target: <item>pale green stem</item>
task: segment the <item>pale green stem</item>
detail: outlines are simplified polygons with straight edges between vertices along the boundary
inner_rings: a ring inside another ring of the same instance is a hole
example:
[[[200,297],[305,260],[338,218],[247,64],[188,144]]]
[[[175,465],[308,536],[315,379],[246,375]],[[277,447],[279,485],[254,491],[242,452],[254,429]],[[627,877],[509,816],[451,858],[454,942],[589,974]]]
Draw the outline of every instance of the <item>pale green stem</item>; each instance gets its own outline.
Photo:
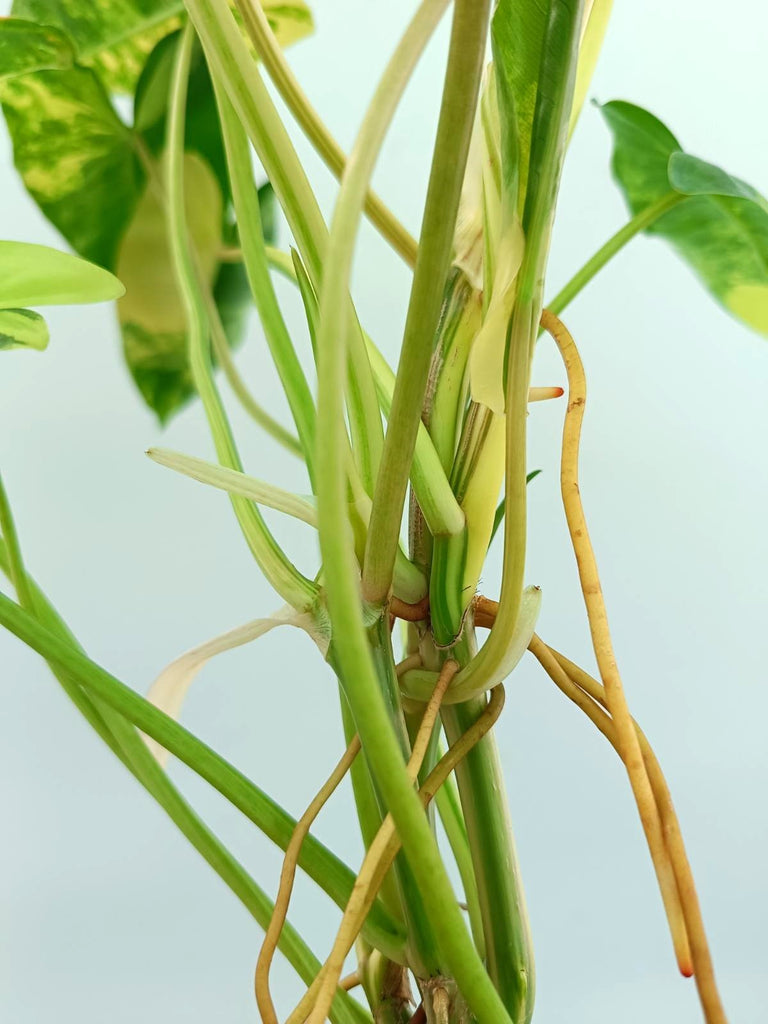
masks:
[[[363,573],[363,592],[374,603],[384,602],[389,591],[399,538],[403,507],[422,410],[433,346],[451,254],[455,224],[483,66],[490,0],[456,0],[444,89],[415,269],[392,405],[374,498]]]
[[[495,739],[492,731],[480,741],[457,766],[456,770],[477,888],[477,895],[485,939],[485,960],[488,971],[513,1020],[522,1024],[530,1021],[533,1011],[535,981],[530,932],[509,817],[508,803]],[[468,702],[443,708],[442,716],[448,742],[452,744],[468,729],[485,709],[487,702],[485,696]]]
[[[485,946],[482,919],[479,905],[477,886],[467,834],[455,781],[451,776],[436,794],[435,803],[462,882],[473,937],[480,956],[485,959]],[[444,756],[445,750],[441,748],[437,758]]]
[[[305,454],[300,441],[276,420],[256,401],[241,376],[233,358],[228,340],[212,296],[208,292],[206,296],[210,318],[211,338],[215,355],[234,394],[245,410],[259,426],[284,448],[305,462]]]
[[[315,197],[286,130],[271,99],[241,31],[234,19],[227,0],[185,0],[190,17],[200,38],[213,72],[225,85],[229,98],[250,138],[288,220],[290,228],[304,259],[312,274],[320,274],[327,237],[327,229]]]
[[[401,836],[405,855],[416,879],[435,934],[439,936],[442,955],[479,1024],[510,1024],[509,1018],[479,958],[458,907],[429,823],[406,771],[402,751],[381,692],[368,643],[360,597],[360,579],[346,507],[345,433],[342,398],[344,381],[346,332],[332,330],[339,322],[333,306],[334,290],[323,288],[320,301],[318,435],[318,509],[327,598],[333,626],[333,651],[353,716],[371,772]],[[474,4],[457,5],[459,28],[467,29],[466,19],[483,21],[482,42],[485,38],[484,9]],[[334,217],[328,273],[333,273],[346,247]],[[355,181],[355,162],[366,159],[366,152],[356,144],[351,154],[345,179]],[[374,132],[367,117],[362,133]],[[452,63],[448,79],[455,77],[456,69]],[[460,48],[454,32],[454,49]],[[374,100],[373,111],[381,109]],[[392,561],[397,546],[396,533]]]
[[[169,240],[174,268],[188,323],[189,361],[193,379],[208,420],[219,460],[226,467],[237,470],[242,468],[230,427],[212,376],[209,348],[209,324],[205,299],[201,292],[190,247],[185,219],[183,173],[184,121],[188,72],[194,37],[194,30],[189,24],[182,33],[172,80],[167,131],[167,181]],[[254,504],[233,494],[232,504],[248,544],[264,575],[277,592],[291,605],[301,611],[309,610],[316,603],[318,587],[296,569],[276,542]]]
[[[641,211],[619,230],[591,257],[546,306],[553,314],[558,315],[586,286],[595,276],[625,245],[639,233],[647,229],[656,221],[685,198],[682,194],[670,192]]]
[[[188,11],[202,42],[212,72],[223,83],[230,101],[249,137],[275,191],[315,288],[319,289],[328,240],[327,229],[314,194],[285,127],[267,90],[249,48],[226,0],[186,0]],[[371,491],[383,444],[383,432],[375,388],[363,340],[348,293],[343,300],[350,338],[348,388],[349,419],[355,452],[367,490]]]
[[[215,72],[214,83],[240,240],[250,288],[306,457],[309,472],[312,479],[315,442],[315,408],[311,392],[283,318],[270,275],[262,230],[258,194],[254,183],[248,139]]]
[[[232,494],[236,494],[316,527],[317,523],[317,513],[314,505],[300,496],[276,486],[262,481],[240,471],[232,470],[198,458],[162,448],[151,448],[145,453],[155,462],[200,482]]]
[[[254,47],[279,93],[312,145],[335,176],[340,179],[346,166],[346,156],[321,119],[297,81],[270,26],[261,4],[252,0],[237,0],[237,5]],[[414,265],[418,246],[416,241],[374,192],[369,191],[365,200],[365,211],[372,223],[409,265]]]

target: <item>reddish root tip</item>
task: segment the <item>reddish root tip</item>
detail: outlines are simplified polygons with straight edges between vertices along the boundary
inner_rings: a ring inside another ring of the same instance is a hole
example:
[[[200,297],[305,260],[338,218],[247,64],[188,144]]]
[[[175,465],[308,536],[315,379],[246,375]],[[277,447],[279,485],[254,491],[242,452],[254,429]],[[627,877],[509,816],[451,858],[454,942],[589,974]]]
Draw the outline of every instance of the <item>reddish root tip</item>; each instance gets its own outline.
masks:
[[[690,978],[694,976],[694,969],[692,963],[679,963],[679,968],[681,975],[686,978]]]
[[[564,389],[560,387],[551,386],[553,387],[531,387],[529,390],[528,399],[529,403],[548,400],[564,396]]]

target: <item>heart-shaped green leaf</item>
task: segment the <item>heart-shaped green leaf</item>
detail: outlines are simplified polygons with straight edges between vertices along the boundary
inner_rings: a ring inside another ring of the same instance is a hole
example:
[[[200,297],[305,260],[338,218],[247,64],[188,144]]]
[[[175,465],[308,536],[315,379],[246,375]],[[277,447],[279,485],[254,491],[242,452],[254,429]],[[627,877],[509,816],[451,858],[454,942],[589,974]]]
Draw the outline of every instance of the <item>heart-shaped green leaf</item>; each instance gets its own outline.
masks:
[[[679,142],[664,124],[646,110],[624,101],[613,101],[600,107],[614,137],[613,172],[634,216],[671,193],[686,197],[646,229],[650,233],[665,238],[691,267],[708,290],[728,311],[758,332],[768,336],[768,205],[764,197],[751,186],[713,165],[683,152]]]
[[[4,82],[0,95],[14,147],[14,160],[27,188],[44,213],[80,255],[112,269],[114,264],[118,242],[130,219],[145,183],[132,134],[119,118],[94,71],[75,67],[62,71],[44,71]]]
[[[74,59],[74,49],[66,35],[54,28],[15,18],[0,18],[0,81],[41,70],[64,69],[72,66]]]
[[[41,245],[11,241],[0,241],[0,309],[7,309],[25,306],[36,306],[91,303],[114,299],[123,294],[124,289],[119,280],[107,271],[76,256]]]
[[[39,313],[25,309],[6,309],[0,311],[0,350],[20,347],[31,348],[41,350],[47,346],[49,339],[48,327],[44,319]]]

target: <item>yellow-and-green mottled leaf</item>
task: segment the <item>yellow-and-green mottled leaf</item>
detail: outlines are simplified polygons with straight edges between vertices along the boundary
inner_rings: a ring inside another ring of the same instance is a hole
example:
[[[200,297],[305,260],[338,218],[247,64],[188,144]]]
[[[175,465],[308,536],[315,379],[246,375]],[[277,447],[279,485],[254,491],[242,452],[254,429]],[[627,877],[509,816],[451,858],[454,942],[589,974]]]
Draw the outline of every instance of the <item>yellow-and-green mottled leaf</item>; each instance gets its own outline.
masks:
[[[183,0],[14,0],[12,11],[15,17],[56,27],[72,38],[80,62],[93,67],[109,91],[132,92],[147,57],[159,40],[179,27],[186,16]],[[311,32],[313,27],[311,14],[303,0],[263,0],[263,7],[281,45],[286,46]]]
[[[95,73],[88,69],[75,67],[61,71],[43,71],[6,81],[0,88],[0,95],[13,144],[14,160],[26,187],[43,212],[81,256],[113,269],[118,241],[132,215],[144,182],[144,172],[140,166],[131,132],[120,120]]]
[[[48,328],[44,319],[39,313],[25,309],[6,309],[0,311],[0,350],[23,347],[41,350],[47,346],[49,338]]]
[[[167,239],[166,213],[156,193],[150,186],[142,196],[120,246],[117,267],[126,290],[118,305],[126,362],[145,401],[163,422],[193,394],[193,387],[187,359],[186,317],[177,287]],[[222,241],[223,198],[217,181],[209,166],[198,155],[186,154],[184,169],[187,222],[201,275],[210,287],[214,284]]]
[[[62,69],[72,66],[74,59],[74,50],[71,43],[64,33],[45,25],[40,25],[16,18],[0,18],[0,81],[41,70]]]
[[[672,191],[686,197],[651,225],[647,231],[668,241],[695,272],[704,286],[729,312],[755,330],[768,337],[768,202],[753,187],[713,165],[684,152],[675,136],[654,115],[630,103],[615,100],[601,108],[614,137],[613,172],[633,214],[637,214]]]

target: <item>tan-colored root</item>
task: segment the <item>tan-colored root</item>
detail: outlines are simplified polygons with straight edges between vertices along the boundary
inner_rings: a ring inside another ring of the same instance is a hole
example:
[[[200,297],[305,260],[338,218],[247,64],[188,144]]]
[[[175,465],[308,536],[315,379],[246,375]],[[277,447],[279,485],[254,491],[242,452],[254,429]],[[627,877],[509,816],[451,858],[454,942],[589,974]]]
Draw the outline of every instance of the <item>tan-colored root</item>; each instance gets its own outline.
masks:
[[[693,974],[707,1022],[720,1022],[726,1020],[717,986],[712,959],[692,871],[669,788],[655,753],[640,726],[634,723],[662,822],[665,840],[675,877],[690,946]],[[549,648],[557,661],[577,686],[595,702],[606,708],[605,689],[591,675],[557,651]]]
[[[346,774],[360,750],[360,739],[355,736],[331,774],[296,824],[285,853],[278,891],[272,914],[257,961],[254,982],[256,1000],[263,1024],[279,1024],[269,986],[269,975],[272,962],[287,915],[299,856],[302,844],[318,814]]]
[[[322,970],[285,1024],[321,1024],[325,1021],[342,967],[376,895],[400,848],[401,842],[392,818],[388,815],[368,850],[346,909],[331,953]],[[486,709],[468,731],[453,744],[430,773],[418,792],[425,808],[457,765],[491,728],[500,715],[504,702],[504,690],[500,685],[492,693]],[[459,666],[449,661],[444,667],[424,715],[408,766],[409,775],[415,781],[426,751],[442,698]]]

